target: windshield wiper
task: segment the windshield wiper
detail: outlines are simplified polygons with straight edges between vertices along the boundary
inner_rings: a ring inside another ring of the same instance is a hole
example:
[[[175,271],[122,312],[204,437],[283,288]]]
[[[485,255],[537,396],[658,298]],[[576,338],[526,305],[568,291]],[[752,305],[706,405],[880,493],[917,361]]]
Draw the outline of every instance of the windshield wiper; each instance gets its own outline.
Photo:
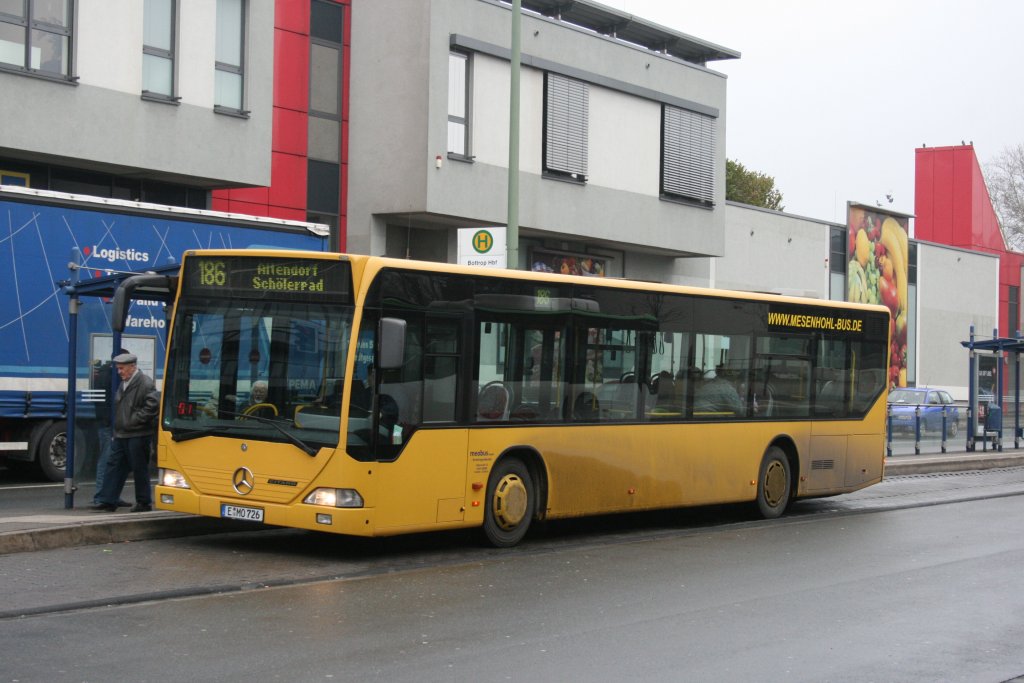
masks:
[[[271,425],[291,443],[311,457],[315,457],[320,450],[306,443],[298,437],[284,429],[277,421],[260,416],[221,410],[218,414],[255,420],[262,423]],[[189,430],[172,434],[172,441],[184,441],[216,434],[221,430]]]
[[[172,428],[172,440],[177,442],[186,441],[216,434],[218,432],[212,429],[198,430],[176,430]]]

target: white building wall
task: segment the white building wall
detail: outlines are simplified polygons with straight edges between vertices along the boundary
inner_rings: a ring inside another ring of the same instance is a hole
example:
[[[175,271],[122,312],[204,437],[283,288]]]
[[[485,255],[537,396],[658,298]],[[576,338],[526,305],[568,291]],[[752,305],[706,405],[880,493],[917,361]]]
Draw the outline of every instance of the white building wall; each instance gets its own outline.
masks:
[[[971,324],[980,338],[989,337],[998,324],[999,260],[997,256],[918,241],[917,300],[918,321],[916,385],[945,388],[958,400],[968,400],[968,352],[959,342],[969,340]]]
[[[657,198],[659,185],[661,107],[657,103],[594,86],[590,92],[590,137],[596,142],[591,146],[589,182],[599,186],[612,187],[627,192]]]
[[[716,260],[713,286],[723,288],[775,292],[825,299],[829,298],[829,224],[775,211],[731,203],[726,205],[725,257]]]

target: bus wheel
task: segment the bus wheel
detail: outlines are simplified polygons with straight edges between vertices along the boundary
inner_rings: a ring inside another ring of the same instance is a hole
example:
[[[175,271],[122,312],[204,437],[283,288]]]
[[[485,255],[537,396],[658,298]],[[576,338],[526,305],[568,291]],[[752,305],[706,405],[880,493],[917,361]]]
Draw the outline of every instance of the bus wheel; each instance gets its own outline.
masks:
[[[508,458],[499,462],[490,475],[483,530],[487,541],[495,547],[510,547],[515,545],[525,536],[534,515],[536,506],[536,492],[528,469],[522,461],[516,458]]]
[[[792,489],[790,466],[788,459],[783,451],[776,446],[772,446],[766,451],[760,467],[757,496],[757,504],[760,514],[767,519],[777,518],[783,514],[790,501]]]

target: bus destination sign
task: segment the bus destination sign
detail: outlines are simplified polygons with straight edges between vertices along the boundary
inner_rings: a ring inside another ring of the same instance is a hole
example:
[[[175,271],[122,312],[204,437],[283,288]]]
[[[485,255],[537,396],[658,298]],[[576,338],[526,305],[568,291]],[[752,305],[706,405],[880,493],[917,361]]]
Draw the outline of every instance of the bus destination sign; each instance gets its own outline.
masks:
[[[284,257],[229,256],[194,256],[185,260],[185,276],[188,289],[194,292],[221,293],[242,296],[272,296],[297,297],[303,299],[348,298],[351,286],[349,264],[345,261]]]

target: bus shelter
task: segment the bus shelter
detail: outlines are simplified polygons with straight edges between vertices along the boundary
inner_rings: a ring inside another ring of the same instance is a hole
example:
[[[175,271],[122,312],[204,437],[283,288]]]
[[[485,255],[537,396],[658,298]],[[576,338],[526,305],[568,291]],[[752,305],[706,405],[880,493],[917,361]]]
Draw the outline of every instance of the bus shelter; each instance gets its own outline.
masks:
[[[111,303],[126,280],[139,275],[149,275],[166,283],[177,276],[181,265],[173,263],[139,272],[123,271],[93,271],[95,277],[83,278],[82,274],[90,271],[76,265],[75,259],[69,264],[71,278],[57,283],[68,298],[68,344],[67,393],[67,419],[66,461],[64,482],[65,508],[74,508],[75,475],[90,477],[103,445],[99,436],[112,427],[111,402],[119,382],[118,373],[110,371],[112,357],[125,348],[138,355],[140,368],[160,383],[166,342],[167,306],[173,296],[173,287],[138,287],[129,292],[132,303],[130,320],[135,324],[123,332],[111,325]]]
[[[972,324],[969,339],[960,343],[969,350],[969,402],[967,420],[967,451],[975,451],[980,440],[984,448],[991,441],[995,449],[1001,451],[1004,437],[1004,417],[1007,413],[1005,404],[1010,397],[1006,391],[1002,359],[1009,357],[1012,361],[1012,384],[1013,434],[1014,448],[1019,448],[1022,433],[1020,421],[1020,355],[1024,350],[1024,340],[1018,330],[1016,338],[998,337],[998,330],[994,330],[992,338],[978,339]],[[986,382],[980,382],[982,360],[987,354],[993,357],[991,377],[985,377]]]

